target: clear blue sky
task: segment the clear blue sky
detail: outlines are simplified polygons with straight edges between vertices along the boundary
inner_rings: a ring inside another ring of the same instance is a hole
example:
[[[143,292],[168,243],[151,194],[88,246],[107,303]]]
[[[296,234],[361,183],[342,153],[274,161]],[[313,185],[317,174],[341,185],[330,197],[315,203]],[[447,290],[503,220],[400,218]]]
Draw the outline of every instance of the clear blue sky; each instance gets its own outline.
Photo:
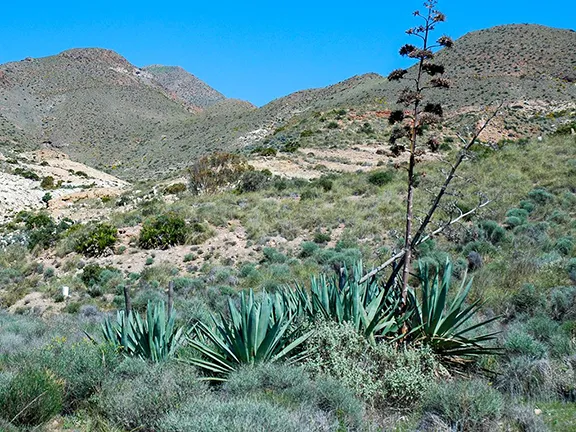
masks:
[[[330,85],[354,75],[370,72],[385,74],[402,64],[397,52],[398,46],[407,41],[404,30],[416,23],[410,13],[422,6],[422,0],[385,1],[325,1],[321,0],[264,2],[194,1],[78,1],[70,2],[44,0],[3,2],[0,14],[0,63],[31,57],[42,57],[75,47],[101,47],[115,50],[137,66],[153,64],[180,65],[229,97],[244,99],[259,105],[297,90]],[[439,7],[449,18],[438,31],[456,38],[468,32],[500,24],[517,23],[534,23],[563,28],[576,28],[573,1],[563,0],[548,2],[529,0],[485,0],[477,2],[458,0],[440,0]]]

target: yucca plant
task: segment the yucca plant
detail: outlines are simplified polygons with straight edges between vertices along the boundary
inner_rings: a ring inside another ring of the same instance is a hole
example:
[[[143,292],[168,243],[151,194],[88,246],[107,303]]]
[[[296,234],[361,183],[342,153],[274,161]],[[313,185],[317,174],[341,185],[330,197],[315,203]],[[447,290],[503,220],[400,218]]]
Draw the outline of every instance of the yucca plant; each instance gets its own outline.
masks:
[[[200,322],[195,325],[193,335],[188,337],[188,342],[201,356],[183,360],[192,364],[211,374],[210,380],[226,380],[227,375],[242,365],[252,365],[258,363],[284,360],[292,364],[304,358],[307,353],[301,350],[301,345],[312,335],[311,331],[303,332],[295,322],[296,316],[290,316],[280,297],[264,293],[260,301],[255,301],[253,290],[247,294],[241,292],[239,310],[230,298],[228,304],[229,318],[221,314],[219,319],[213,317],[214,328]]]
[[[392,336],[397,333],[411,313],[411,309],[401,313],[399,312],[400,298],[393,290],[385,290],[374,277],[361,282],[364,272],[362,261],[354,265],[352,273],[344,269],[342,275],[330,278],[325,275],[312,278],[309,291],[297,284],[294,288],[288,287],[282,291],[282,297],[287,308],[292,315],[302,315],[312,320],[319,318],[334,321],[338,323],[350,322],[358,333],[362,334],[374,345],[378,339]]]
[[[413,301],[417,303],[416,312],[413,316],[412,329],[407,338],[414,338],[425,343],[446,360],[455,361],[459,363],[477,355],[499,353],[499,348],[487,346],[487,342],[494,340],[499,332],[481,332],[488,324],[498,319],[498,316],[476,323],[471,320],[482,307],[482,302],[478,300],[466,305],[466,300],[473,282],[471,278],[464,277],[459,290],[450,303],[448,299],[448,293],[452,278],[452,264],[446,260],[441,277],[438,270],[432,277],[427,264],[420,265],[421,285],[421,299],[419,303],[413,296]]]
[[[175,314],[173,310],[166,314],[165,302],[159,302],[153,305],[148,302],[145,320],[141,318],[139,314],[131,312],[127,314],[123,311],[118,311],[115,320],[108,318],[102,323],[102,330],[105,341],[110,344],[119,348],[122,353],[128,356],[134,356],[158,362],[174,357],[177,350],[184,342],[187,334],[182,327],[176,328],[175,323]]]

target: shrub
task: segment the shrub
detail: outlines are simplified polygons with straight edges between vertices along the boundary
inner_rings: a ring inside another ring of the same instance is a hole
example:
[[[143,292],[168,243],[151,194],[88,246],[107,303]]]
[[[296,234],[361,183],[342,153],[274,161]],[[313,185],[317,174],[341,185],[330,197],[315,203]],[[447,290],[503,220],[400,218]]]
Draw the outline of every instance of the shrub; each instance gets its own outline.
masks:
[[[48,421],[61,411],[63,402],[63,382],[57,379],[50,371],[28,367],[15,374],[4,389],[0,389],[0,407],[2,407],[0,414],[3,418],[17,426],[38,426]]]
[[[268,399],[280,402],[289,406],[296,406],[304,402],[308,406],[332,416],[340,421],[341,426],[356,428],[360,425],[362,417],[362,404],[354,397],[352,393],[338,382],[328,377],[318,375],[314,381],[303,368],[278,364],[262,364],[243,368],[231,374],[223,389],[227,393],[235,397],[249,396],[255,399],[264,396]]]
[[[111,225],[106,223],[102,223],[90,228],[76,239],[75,248],[74,246],[75,251],[89,257],[97,257],[102,255],[107,251],[113,248],[118,238],[117,229]]]
[[[368,182],[374,185],[379,186],[383,186],[391,182],[394,178],[394,172],[390,171],[376,171],[369,174],[368,178]]]
[[[551,290],[549,304],[549,312],[552,317],[553,318],[560,321],[576,319],[576,287],[571,286],[567,287],[558,287]]]
[[[573,250],[574,250],[574,241],[573,237],[565,236],[567,237],[562,237],[558,239],[554,245],[554,249],[556,250],[563,255],[567,256],[571,255]]]
[[[64,412],[70,413],[96,392],[108,372],[108,368],[112,368],[117,362],[116,352],[109,346],[98,346],[86,340],[78,342],[68,342],[63,338],[54,341],[42,350],[36,362],[51,370],[64,384],[64,395],[63,404]]]
[[[535,205],[533,201],[529,200],[521,200],[519,204],[519,208],[526,210],[529,214],[532,213],[535,208]]]
[[[335,129],[339,128],[338,122],[332,121],[328,123],[326,127],[328,128],[326,129]]]
[[[183,183],[175,183],[173,184],[168,186],[163,190],[164,194],[178,194],[186,191],[187,189],[186,185]]]
[[[325,233],[320,231],[317,231],[314,235],[313,239],[314,243],[321,244],[328,243],[331,239],[331,237],[329,233]]]
[[[126,359],[115,369],[114,373],[104,380],[101,391],[96,395],[95,400],[98,410],[109,419],[128,430],[157,431],[159,427],[159,420],[167,413],[194,395],[204,393],[204,388],[199,382],[194,369],[183,364],[171,364],[153,365],[138,359]]]
[[[551,366],[548,360],[535,360],[534,358],[525,356],[518,356],[513,358],[508,362],[504,364],[496,382],[497,388],[509,395],[515,398],[538,398],[550,391],[552,370]]]
[[[50,176],[47,176],[42,179],[40,186],[43,189],[55,189],[56,187],[56,185],[54,181],[54,177]]]
[[[314,242],[306,241],[302,242],[300,246],[301,250],[299,255],[301,258],[305,258],[313,256],[316,251],[320,249],[320,246]]]
[[[316,331],[306,344],[306,349],[312,353],[303,366],[315,375],[326,374],[334,378],[350,389],[361,398],[373,404],[403,407],[416,403],[434,383],[436,375],[443,370],[430,350],[423,348],[397,350],[385,343],[373,346],[348,323],[341,324],[325,322],[315,324]]]
[[[545,304],[544,296],[538,291],[534,285],[530,284],[525,284],[511,297],[511,302],[514,307],[515,312],[519,314],[527,314],[532,315],[543,308]]]
[[[204,193],[214,193],[239,181],[244,172],[250,169],[244,158],[238,155],[229,153],[215,153],[201,158],[189,169],[190,181],[190,190],[197,194]]]
[[[285,263],[287,260],[287,256],[282,253],[276,249],[271,247],[264,247],[262,253],[263,251],[264,259],[267,261],[271,263]]]
[[[534,202],[540,205],[544,205],[554,200],[554,195],[550,193],[543,188],[536,188],[534,189],[528,193],[528,197]]]
[[[492,220],[484,220],[486,221],[481,221],[478,225],[483,232],[485,239],[494,245],[501,243],[506,237],[506,231],[496,222]]]
[[[426,395],[423,405],[423,412],[436,415],[446,422],[453,430],[472,431],[483,431],[489,428],[497,429],[497,423],[501,417],[504,404],[503,396],[483,381],[477,380],[465,381],[461,380],[438,383]]]
[[[316,180],[315,184],[323,189],[324,192],[328,192],[333,189],[333,182],[330,178],[326,176],[323,176]]]
[[[258,431],[275,432],[311,432],[317,430],[313,416],[305,409],[298,419],[298,413],[294,413],[288,409],[265,400],[255,400],[246,398],[229,400],[220,400],[214,396],[187,400],[181,407],[172,411],[161,420],[159,430],[161,432],[254,432]],[[324,425],[323,420],[319,424]]]
[[[267,187],[272,177],[271,171],[265,170],[267,171],[248,171],[243,174],[240,180],[237,190],[242,193],[250,192],[254,192],[258,191]]]
[[[541,342],[537,340],[531,335],[525,331],[522,327],[515,327],[508,334],[505,341],[504,346],[508,353],[512,355],[520,355],[527,356],[534,359],[541,359],[545,357],[547,353],[546,346]]]
[[[14,170],[14,174],[30,180],[36,181],[40,181],[40,177],[34,172],[30,170],[22,168],[15,168]]]
[[[141,229],[139,240],[139,246],[145,249],[166,249],[172,246],[185,244],[189,229],[183,218],[173,213],[168,213],[146,221]]]

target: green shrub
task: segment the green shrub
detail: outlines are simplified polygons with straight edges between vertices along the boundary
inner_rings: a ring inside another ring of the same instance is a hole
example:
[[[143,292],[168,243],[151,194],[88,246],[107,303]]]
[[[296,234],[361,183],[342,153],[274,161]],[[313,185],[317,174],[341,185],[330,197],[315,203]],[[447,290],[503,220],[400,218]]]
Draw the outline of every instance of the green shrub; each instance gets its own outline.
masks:
[[[320,247],[317,243],[308,241],[304,241],[306,242],[302,242],[300,246],[301,250],[299,255],[301,258],[305,258],[313,256],[316,251],[320,249]]]
[[[22,370],[15,374],[4,389],[0,389],[0,413],[1,417],[17,426],[37,426],[47,422],[61,411],[63,405],[64,383],[56,378],[51,371],[30,367]]]
[[[496,221],[490,220],[480,221],[478,225],[483,232],[485,239],[494,245],[500,244],[506,237],[506,232]]]
[[[576,287],[570,286],[568,287],[558,287],[551,290],[549,298],[549,312],[551,317],[560,321],[576,319]]]
[[[184,244],[185,243],[190,230],[183,218],[173,213],[168,213],[146,221],[143,225],[139,239],[139,246],[145,249],[166,249],[172,246]]]
[[[101,278],[102,273],[108,268],[99,266],[98,264],[86,264],[82,270],[82,274],[81,274],[80,278],[86,287],[91,287],[101,282],[100,278]]]
[[[276,249],[271,247],[264,247],[262,253],[263,251],[264,259],[267,261],[271,263],[285,263],[287,260],[287,256],[282,253]]]
[[[248,396],[257,399],[262,397],[290,406],[296,406],[302,403],[319,411],[323,411],[339,420],[342,426],[354,429],[360,425],[362,417],[362,404],[354,397],[352,393],[337,381],[325,376],[317,376],[314,381],[302,368],[277,364],[263,364],[250,367],[246,367],[232,373],[222,389],[234,397]]]
[[[333,189],[333,181],[329,178],[327,176],[323,176],[316,180],[315,183],[316,185],[322,188],[324,192],[328,192]]]
[[[550,392],[551,388],[552,374],[552,369],[548,360],[541,359],[536,361],[533,357],[525,356],[512,357],[508,362],[503,365],[501,372],[498,376],[496,384],[497,388],[503,392],[515,398],[539,398]]]
[[[40,181],[40,177],[34,172],[30,170],[22,168],[15,168],[14,170],[14,174],[30,180],[36,181]]]
[[[335,129],[339,128],[339,124],[337,122],[333,121],[329,122],[326,127],[328,128],[326,129]]]
[[[316,331],[305,346],[312,353],[303,366],[315,375],[326,374],[334,378],[363,399],[373,404],[403,407],[415,404],[435,382],[435,377],[443,370],[431,351],[425,348],[398,350],[384,343],[373,346],[348,323],[341,324],[325,322],[315,323]]]
[[[240,182],[237,188],[239,192],[244,193],[251,192],[255,192],[266,188],[271,180],[272,176],[271,172],[267,170],[263,171],[248,171],[243,174],[240,180]]]
[[[491,427],[495,430],[499,428],[497,424],[501,417],[504,406],[503,396],[483,381],[479,380],[456,380],[454,381],[442,382],[432,387],[426,395],[422,408],[424,412],[435,415],[447,423],[452,430],[467,431],[484,431]]]
[[[163,192],[168,195],[173,194],[178,194],[186,191],[187,189],[186,185],[183,183],[173,183],[175,184],[170,185],[165,188]]]
[[[528,197],[534,202],[540,205],[544,205],[554,200],[554,195],[550,193],[543,188],[536,188],[534,189],[528,193]]]
[[[519,204],[519,208],[520,208],[527,211],[529,214],[532,213],[535,208],[535,203],[530,200],[521,200]]]
[[[207,396],[203,398],[190,399],[180,407],[166,415],[159,424],[158,432],[310,432],[319,430],[314,428],[316,422],[309,411],[302,409],[303,413],[300,417],[291,410],[264,400],[243,399],[221,400],[214,396]]]
[[[374,185],[379,186],[383,186],[389,183],[394,179],[395,173],[392,171],[374,171],[368,175],[368,182]]]
[[[54,181],[54,177],[52,176],[47,176],[42,179],[40,186],[42,189],[49,190],[55,189],[57,187]]]
[[[317,231],[314,235],[313,239],[314,243],[320,244],[324,244],[330,241],[331,237],[329,233],[321,232],[322,231]]]
[[[183,364],[150,364],[140,359],[125,359],[116,369],[113,374],[104,380],[101,391],[95,396],[96,407],[104,416],[127,430],[157,431],[160,425],[159,420],[166,414],[192,396],[204,393],[204,386],[200,384],[194,369]]]
[[[55,340],[43,349],[36,362],[53,372],[56,377],[62,380],[64,384],[64,392],[63,407],[65,413],[71,413],[98,390],[109,369],[115,366],[118,358],[115,351],[109,346],[98,346],[87,340],[83,340],[79,342],[68,342],[63,338]]]
[[[568,256],[572,255],[571,254],[574,249],[574,241],[573,237],[567,236],[566,237],[562,237],[558,239],[554,245],[554,249],[556,250],[563,255]]]
[[[97,257],[102,255],[107,251],[113,248],[118,238],[117,228],[107,223],[101,223],[89,228],[87,231],[80,234],[76,240],[74,249],[77,252],[89,257]]]
[[[518,314],[526,314],[533,315],[544,307],[545,303],[545,300],[542,294],[538,291],[534,285],[530,284],[523,284],[520,288],[511,298],[511,302],[514,307],[514,311]]]
[[[536,359],[541,359],[545,357],[547,353],[546,345],[537,340],[531,335],[525,331],[522,327],[517,327],[508,332],[504,345],[507,352],[512,355],[521,355]]]

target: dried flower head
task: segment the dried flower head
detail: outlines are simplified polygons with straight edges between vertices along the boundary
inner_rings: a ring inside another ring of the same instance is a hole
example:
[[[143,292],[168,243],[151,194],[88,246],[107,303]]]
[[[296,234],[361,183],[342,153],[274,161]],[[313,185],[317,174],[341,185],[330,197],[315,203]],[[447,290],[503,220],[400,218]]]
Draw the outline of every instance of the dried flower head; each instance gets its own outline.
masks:
[[[440,144],[437,138],[433,137],[431,137],[427,142],[426,144],[429,149],[433,152],[435,152],[439,149],[440,145]]]
[[[394,124],[403,121],[405,117],[404,112],[401,110],[395,110],[390,113],[389,119],[389,123],[392,124]]]
[[[420,124],[423,125],[430,125],[440,123],[442,119],[441,116],[438,115],[434,113],[428,112],[423,112],[420,116]]]
[[[415,50],[417,49],[414,45],[410,44],[405,44],[407,45],[402,46],[399,52],[401,56],[407,56]]]
[[[424,108],[424,112],[434,114],[440,117],[444,116],[443,115],[443,110],[441,104],[437,103],[427,103]]]
[[[402,79],[408,72],[407,70],[403,69],[397,69],[393,71],[388,75],[388,80],[390,81],[394,81]]]
[[[450,83],[447,79],[441,78],[435,78],[430,80],[430,84],[434,87],[439,88],[443,88],[447,89],[450,88]]]
[[[430,60],[434,58],[434,55],[432,51],[428,49],[413,49],[408,55],[408,57],[413,58],[415,58],[425,60]]]
[[[397,103],[399,104],[410,105],[416,102],[417,101],[422,100],[422,95],[420,92],[413,90],[409,88],[406,88],[401,91]]]
[[[445,71],[445,67],[442,65],[430,63],[424,63],[423,65],[423,69],[428,75],[433,76],[439,74],[443,74]]]
[[[441,46],[448,48],[452,48],[454,44],[454,41],[449,36],[443,35],[437,41],[437,43]]]

